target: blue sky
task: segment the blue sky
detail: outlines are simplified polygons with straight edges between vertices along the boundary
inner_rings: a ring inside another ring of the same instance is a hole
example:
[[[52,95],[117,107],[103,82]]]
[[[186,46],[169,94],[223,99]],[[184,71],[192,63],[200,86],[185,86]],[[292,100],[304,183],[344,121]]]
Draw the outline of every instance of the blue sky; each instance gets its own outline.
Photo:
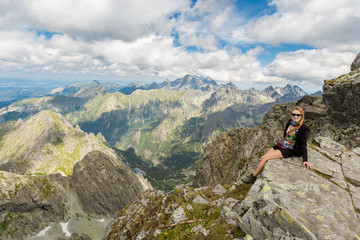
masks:
[[[61,0],[55,1],[33,0],[0,0],[0,78],[10,80],[14,78],[41,79],[45,81],[108,80],[126,83],[130,81],[141,82],[172,80],[190,74],[204,77],[208,76],[220,83],[232,82],[240,88],[254,87],[260,90],[270,85],[283,86],[289,83],[298,85],[308,92],[314,92],[322,89],[323,81],[348,72],[351,63],[360,49],[360,14],[360,1],[346,0],[339,1],[317,0],[180,0],[102,0]]]

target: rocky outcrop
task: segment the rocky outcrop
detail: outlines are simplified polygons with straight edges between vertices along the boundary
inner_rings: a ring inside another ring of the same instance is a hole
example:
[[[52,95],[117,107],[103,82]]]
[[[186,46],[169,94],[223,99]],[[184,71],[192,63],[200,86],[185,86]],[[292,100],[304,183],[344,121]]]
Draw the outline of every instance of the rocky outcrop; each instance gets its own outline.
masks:
[[[193,183],[195,187],[199,187],[209,185],[230,183],[236,181],[238,175],[246,170],[252,162],[255,162],[270,146],[271,140],[260,126],[253,129],[242,128],[231,130],[229,132],[222,134],[212,143],[205,147],[202,162],[196,168],[196,175]],[[244,146],[248,146],[245,149]]]
[[[194,188],[188,187],[180,187],[176,189],[170,194],[157,190],[147,192],[120,212],[118,217],[112,225],[107,237],[107,239],[121,240],[140,239],[231,239],[243,237],[246,235],[239,227],[233,217],[232,209],[238,209],[242,200],[244,199],[249,189],[249,186],[241,183],[234,183],[224,187],[220,185],[213,187]]]
[[[65,177],[58,173],[46,176],[21,175],[7,172],[0,172],[0,239],[25,239],[37,240],[62,238],[79,239],[100,239],[104,237],[106,227],[114,218],[114,214],[127,205],[151,186],[140,173],[136,174],[126,165],[119,160],[98,151],[94,151],[86,155],[83,160],[77,163],[74,168],[74,175]]]
[[[360,52],[356,57],[354,61],[353,61],[351,65],[350,70],[353,71],[358,68],[360,68]]]
[[[99,215],[108,215],[115,214],[147,189],[152,187],[148,182],[146,186],[142,184],[146,181],[139,181],[142,176],[140,173],[136,174],[125,164],[115,159],[110,157],[99,151],[93,151],[85,156],[83,160],[74,165],[74,172],[71,178],[71,183],[77,195],[83,209],[87,212]]]
[[[259,180],[254,185],[241,205],[245,210],[239,218],[239,224],[241,228],[255,239],[278,239],[282,236],[295,237],[302,239],[358,239],[360,235],[360,211],[359,207],[360,179],[360,156],[356,153],[359,149],[352,151],[347,150],[344,146],[324,137],[316,137],[315,142],[320,146],[310,145],[309,153],[316,170],[310,171],[301,166],[301,159],[295,158],[269,161]]]
[[[4,172],[0,171],[0,239],[20,239],[44,228],[51,222],[60,222],[65,220],[69,214],[69,204],[63,187],[53,183],[49,177],[45,176],[24,176],[13,173]]]
[[[323,91],[323,95],[324,101],[328,107],[331,114],[333,118],[337,120],[339,124],[343,125],[356,124],[360,124],[360,120],[359,116],[360,112],[360,68],[358,68],[353,71],[349,73],[334,79],[328,80],[324,82]]]

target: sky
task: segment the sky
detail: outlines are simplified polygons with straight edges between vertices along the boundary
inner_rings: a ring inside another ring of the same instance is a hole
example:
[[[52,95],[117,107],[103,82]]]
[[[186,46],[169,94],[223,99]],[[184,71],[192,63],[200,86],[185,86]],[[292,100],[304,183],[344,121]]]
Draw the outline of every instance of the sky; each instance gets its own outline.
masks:
[[[0,0],[0,78],[9,80],[17,78],[30,79],[43,79],[47,81],[72,80],[100,80],[144,82],[170,80],[174,80],[188,74],[205,77],[209,76],[220,83],[232,82],[242,89],[253,87],[262,89],[268,86],[284,86],[289,83],[300,86],[309,93],[321,90],[324,80],[334,78],[350,71],[350,65],[360,51],[360,0],[171,0],[58,0],[54,1],[42,0]]]

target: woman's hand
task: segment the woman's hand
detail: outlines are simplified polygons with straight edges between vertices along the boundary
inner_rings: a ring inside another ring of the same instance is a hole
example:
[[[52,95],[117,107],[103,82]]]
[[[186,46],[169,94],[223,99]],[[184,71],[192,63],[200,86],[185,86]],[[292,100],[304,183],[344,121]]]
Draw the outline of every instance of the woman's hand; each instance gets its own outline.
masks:
[[[313,170],[313,165],[306,161],[305,161],[301,164],[311,170],[312,168]]]

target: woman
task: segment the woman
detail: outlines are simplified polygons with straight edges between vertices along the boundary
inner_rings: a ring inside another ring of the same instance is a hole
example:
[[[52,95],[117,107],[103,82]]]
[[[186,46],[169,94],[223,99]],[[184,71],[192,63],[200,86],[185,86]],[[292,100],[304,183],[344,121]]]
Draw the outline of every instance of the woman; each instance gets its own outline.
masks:
[[[304,124],[303,123],[305,115],[304,111],[301,107],[297,106],[290,110],[291,117],[286,126],[284,132],[284,140],[277,141],[277,145],[276,145],[265,153],[261,158],[261,160],[254,173],[240,179],[245,183],[253,183],[256,181],[257,177],[263,169],[267,161],[271,159],[288,158],[294,156],[303,156],[303,161],[302,165],[308,168],[308,169],[312,169],[314,167],[308,162],[307,147],[307,143],[308,135],[310,131],[309,127]]]

